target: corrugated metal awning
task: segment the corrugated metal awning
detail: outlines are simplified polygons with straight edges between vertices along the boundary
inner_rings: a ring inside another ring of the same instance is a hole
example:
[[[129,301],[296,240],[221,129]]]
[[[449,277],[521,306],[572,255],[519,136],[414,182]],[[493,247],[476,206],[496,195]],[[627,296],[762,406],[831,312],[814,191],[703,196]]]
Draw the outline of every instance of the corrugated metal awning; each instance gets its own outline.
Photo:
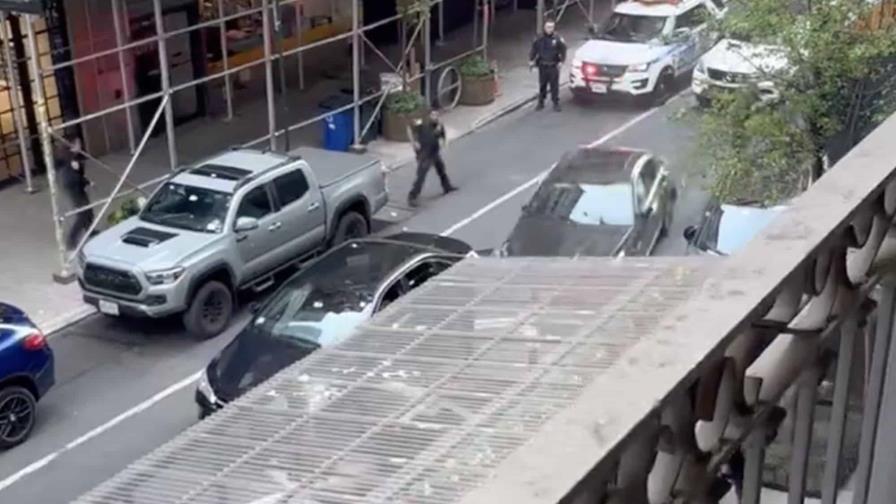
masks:
[[[389,307],[342,345],[314,353],[142,459],[77,501],[81,503],[191,504],[399,502],[406,503],[453,503],[486,480],[506,457],[529,440],[548,419],[577,400],[584,387],[621,358],[630,347],[655,330],[660,320],[701,288],[707,276],[709,258],[593,259],[508,259],[467,259]]]

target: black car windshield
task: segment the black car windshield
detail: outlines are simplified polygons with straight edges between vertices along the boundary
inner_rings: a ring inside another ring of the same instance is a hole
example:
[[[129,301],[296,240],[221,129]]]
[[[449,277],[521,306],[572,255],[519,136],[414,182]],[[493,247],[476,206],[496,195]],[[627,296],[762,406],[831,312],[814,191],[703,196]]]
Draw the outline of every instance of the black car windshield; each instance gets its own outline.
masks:
[[[155,193],[140,215],[141,220],[155,224],[202,232],[219,233],[223,230],[231,195],[223,192],[176,183],[168,182]]]
[[[634,224],[635,217],[633,205],[633,197],[631,185],[627,183],[597,184],[581,184],[566,182],[555,182],[542,185],[524,210],[526,215],[557,218],[585,225],[601,225],[630,226]]]
[[[268,336],[313,343],[325,347],[339,343],[351,334],[357,326],[370,317],[374,308],[373,303],[377,290],[398,267],[420,250],[416,247],[394,243],[366,241],[349,243],[329,253],[316,263],[292,277],[256,317],[253,324]]]
[[[657,16],[634,15],[618,13],[614,13],[607,21],[599,31],[596,38],[603,40],[626,42],[647,42],[660,37],[669,19],[669,17]]]

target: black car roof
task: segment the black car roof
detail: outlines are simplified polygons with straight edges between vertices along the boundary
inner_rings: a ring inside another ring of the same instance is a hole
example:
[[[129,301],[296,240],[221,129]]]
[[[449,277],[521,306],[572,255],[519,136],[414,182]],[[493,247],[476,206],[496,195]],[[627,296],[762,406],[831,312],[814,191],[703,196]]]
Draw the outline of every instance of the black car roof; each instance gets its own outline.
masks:
[[[631,174],[634,164],[647,152],[635,149],[592,147],[582,147],[575,150],[566,152],[547,177],[546,182],[566,182],[596,184],[609,184],[630,181]]]

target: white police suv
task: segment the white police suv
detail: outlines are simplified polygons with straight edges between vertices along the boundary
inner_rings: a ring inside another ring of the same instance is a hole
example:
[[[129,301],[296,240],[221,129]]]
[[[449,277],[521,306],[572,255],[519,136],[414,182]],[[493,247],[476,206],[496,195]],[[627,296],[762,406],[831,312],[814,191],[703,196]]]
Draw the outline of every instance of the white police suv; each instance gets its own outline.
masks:
[[[647,96],[660,103],[668,96],[676,78],[685,75],[693,69],[701,55],[713,46],[716,37],[710,33],[708,24],[711,19],[721,17],[725,11],[725,0],[630,0],[618,4],[606,23],[592,29],[591,39],[575,52],[570,73],[570,87],[575,97],[582,97],[614,93],[636,97]]]
[[[704,107],[710,104],[712,93],[719,90],[739,89],[750,84],[757,85],[760,99],[767,101],[776,100],[779,94],[775,86],[776,77],[791,68],[783,48],[770,45],[753,44],[731,39],[723,39],[700,59],[694,70],[691,87],[699,105]]]

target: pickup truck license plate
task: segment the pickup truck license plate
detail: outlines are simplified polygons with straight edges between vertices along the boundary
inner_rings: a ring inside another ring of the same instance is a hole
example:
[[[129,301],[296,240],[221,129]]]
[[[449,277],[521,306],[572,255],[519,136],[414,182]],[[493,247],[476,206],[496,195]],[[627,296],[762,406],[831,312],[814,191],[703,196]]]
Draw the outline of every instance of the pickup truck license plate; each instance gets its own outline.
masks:
[[[603,94],[607,92],[607,86],[606,84],[598,83],[592,83],[590,86],[591,91],[595,93],[598,93]]]
[[[98,305],[99,311],[104,314],[109,315],[115,316],[119,316],[120,312],[118,304],[113,302],[103,300],[99,300]]]

